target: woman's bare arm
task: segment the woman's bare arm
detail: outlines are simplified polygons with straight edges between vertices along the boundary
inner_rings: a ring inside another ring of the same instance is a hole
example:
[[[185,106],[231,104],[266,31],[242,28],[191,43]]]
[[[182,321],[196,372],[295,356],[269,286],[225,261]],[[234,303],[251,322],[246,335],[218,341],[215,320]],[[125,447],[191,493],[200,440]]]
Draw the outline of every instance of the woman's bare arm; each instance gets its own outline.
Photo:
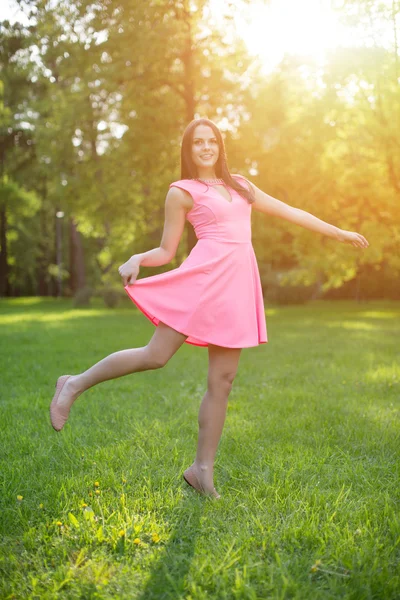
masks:
[[[167,194],[165,202],[165,215],[164,228],[159,248],[140,254],[132,255],[138,260],[140,265],[147,266],[158,266],[169,263],[174,257],[180,242],[184,229],[186,214],[184,192],[179,188],[175,187],[171,187]],[[159,262],[161,258],[164,262]]]
[[[145,266],[154,267],[161,266],[169,263],[174,257],[184,230],[187,208],[187,200],[182,190],[176,187],[171,187],[167,194],[165,202],[165,216],[164,227],[160,246],[143,253],[132,255],[128,261],[119,267],[119,273],[123,279],[124,285],[136,278],[141,265]]]
[[[254,209],[267,214],[277,216],[302,227],[322,234],[342,242],[349,243],[357,247],[367,248],[369,244],[365,237],[358,233],[342,230],[328,223],[301,209],[296,208],[270,196],[261,190],[251,182],[249,182],[253,189],[255,196],[255,202],[251,205]]]

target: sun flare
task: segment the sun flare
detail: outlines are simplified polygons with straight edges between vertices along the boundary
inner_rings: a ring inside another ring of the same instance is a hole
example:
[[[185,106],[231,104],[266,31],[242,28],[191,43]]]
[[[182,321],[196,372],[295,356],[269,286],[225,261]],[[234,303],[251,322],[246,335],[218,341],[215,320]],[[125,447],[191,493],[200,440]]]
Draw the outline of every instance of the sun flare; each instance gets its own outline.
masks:
[[[323,61],[327,51],[336,47],[354,42],[349,30],[340,21],[338,13],[333,10],[329,0],[306,0],[302,2],[295,0],[272,0],[268,1],[256,0],[245,5],[240,1],[229,4],[235,8],[232,12],[237,35],[244,40],[250,54],[260,59],[264,71],[269,72],[281,61],[285,54],[292,54],[312,57],[318,62]],[[226,3],[221,0],[211,0],[210,4],[212,16],[218,21],[226,10]]]

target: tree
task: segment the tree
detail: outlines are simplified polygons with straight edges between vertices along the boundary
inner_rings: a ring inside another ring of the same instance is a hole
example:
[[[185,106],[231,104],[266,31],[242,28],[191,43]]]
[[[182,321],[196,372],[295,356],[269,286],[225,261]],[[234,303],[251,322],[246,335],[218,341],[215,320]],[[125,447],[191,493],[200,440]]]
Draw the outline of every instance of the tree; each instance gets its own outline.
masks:
[[[15,58],[26,48],[26,33],[20,24],[10,25],[6,20],[0,32],[1,75],[0,96],[0,295],[11,295],[10,264],[16,260],[9,250],[10,244],[19,247],[29,243],[31,235],[25,221],[37,213],[41,202],[34,192],[29,192],[18,181],[19,173],[29,165],[33,159],[31,130],[29,120],[25,121],[26,98],[28,93],[28,75],[30,68],[29,64],[24,65]],[[24,277],[32,276],[32,261],[27,259],[24,273]]]

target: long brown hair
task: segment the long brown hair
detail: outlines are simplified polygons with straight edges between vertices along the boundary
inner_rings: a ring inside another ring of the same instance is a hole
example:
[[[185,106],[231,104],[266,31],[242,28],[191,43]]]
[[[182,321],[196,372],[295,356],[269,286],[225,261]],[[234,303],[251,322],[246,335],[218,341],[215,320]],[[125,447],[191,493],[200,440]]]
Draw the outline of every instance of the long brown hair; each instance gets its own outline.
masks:
[[[214,122],[206,118],[199,118],[191,121],[187,126],[182,137],[181,148],[181,179],[189,179],[198,177],[197,168],[192,159],[192,146],[194,130],[199,125],[208,125],[213,131],[217,140],[219,148],[219,156],[215,166],[216,178],[222,178],[227,185],[239,193],[243,197],[247,199],[250,203],[255,203],[255,198],[252,188],[243,187],[238,181],[233,178],[228,169],[226,153],[223,139],[220,130]]]

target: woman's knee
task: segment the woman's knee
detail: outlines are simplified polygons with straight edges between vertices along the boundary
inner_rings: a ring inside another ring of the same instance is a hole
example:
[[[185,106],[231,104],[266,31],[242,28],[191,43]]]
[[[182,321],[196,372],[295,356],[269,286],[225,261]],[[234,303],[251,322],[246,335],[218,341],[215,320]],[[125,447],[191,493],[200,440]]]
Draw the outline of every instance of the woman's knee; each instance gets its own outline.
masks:
[[[155,369],[163,367],[177,351],[182,345],[187,338],[187,336],[171,328],[160,321],[152,337],[145,348],[145,350],[149,366],[147,367],[150,369]]]
[[[231,391],[235,377],[236,373],[232,372],[227,372],[210,375],[208,377],[208,390],[214,395],[221,395],[227,397]]]
[[[147,369],[150,370],[158,369],[163,367],[168,363],[169,357],[158,349],[148,345],[144,347],[145,363],[146,361]]]

